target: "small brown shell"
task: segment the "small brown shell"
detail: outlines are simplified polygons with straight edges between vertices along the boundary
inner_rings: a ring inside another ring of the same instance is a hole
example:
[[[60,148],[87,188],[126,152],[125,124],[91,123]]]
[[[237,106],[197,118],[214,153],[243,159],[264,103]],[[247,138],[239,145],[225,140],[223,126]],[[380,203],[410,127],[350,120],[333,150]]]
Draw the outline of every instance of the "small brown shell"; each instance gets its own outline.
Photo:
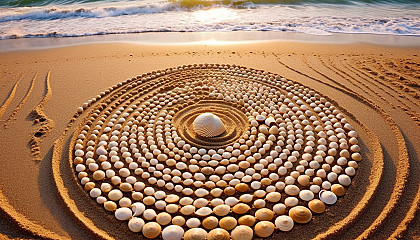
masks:
[[[297,206],[292,208],[289,210],[289,215],[295,222],[300,223],[305,223],[309,222],[312,218],[312,214],[310,210],[308,208],[301,206]]]
[[[275,226],[272,222],[268,221],[261,221],[256,224],[254,229],[257,236],[258,235],[260,237],[268,237],[273,234],[275,227]]]
[[[225,216],[230,213],[231,208],[230,206],[225,204],[220,204],[222,205],[219,205],[215,207],[214,207],[213,211],[215,215],[220,216]]]
[[[334,184],[331,186],[331,190],[335,195],[339,196],[343,196],[344,195],[346,191],[344,187],[340,184]]]
[[[232,208],[233,212],[237,213],[238,214],[244,214],[250,210],[251,209],[248,204],[242,203],[240,203],[236,205]]]
[[[203,229],[201,228],[192,228],[185,232],[184,236],[184,240],[205,240],[207,236],[207,232]]]
[[[251,215],[243,215],[245,216],[241,216],[238,220],[239,225],[243,225],[250,226],[250,227],[254,225],[256,221],[255,217]]]
[[[162,230],[160,225],[158,223],[154,222],[148,222],[143,226],[142,231],[143,235],[147,238],[155,238],[159,236]]]
[[[325,204],[321,201],[318,199],[314,199],[312,200],[308,203],[308,205],[309,209],[314,212],[319,214],[324,212],[325,210]]]
[[[218,228],[211,230],[207,235],[207,240],[230,240],[230,235],[225,229],[219,228]]]
[[[216,228],[218,225],[219,220],[215,217],[214,216],[210,216],[206,218],[202,221],[202,224],[204,228],[209,230],[212,229]]]
[[[248,191],[249,188],[248,184],[244,183],[240,183],[236,185],[235,188],[236,190],[240,192],[244,192]]]
[[[234,229],[232,230],[231,234],[232,240],[252,240],[253,236],[253,232],[252,228],[249,227],[244,225],[239,225],[241,226],[238,226]]]
[[[225,218],[220,219],[219,223],[220,227],[227,230],[231,230],[237,226],[237,220],[233,217],[223,217]]]
[[[265,221],[269,221],[273,219],[274,215],[274,212],[271,210],[267,208],[261,208],[263,209],[258,209],[255,213],[255,215],[256,219]]]

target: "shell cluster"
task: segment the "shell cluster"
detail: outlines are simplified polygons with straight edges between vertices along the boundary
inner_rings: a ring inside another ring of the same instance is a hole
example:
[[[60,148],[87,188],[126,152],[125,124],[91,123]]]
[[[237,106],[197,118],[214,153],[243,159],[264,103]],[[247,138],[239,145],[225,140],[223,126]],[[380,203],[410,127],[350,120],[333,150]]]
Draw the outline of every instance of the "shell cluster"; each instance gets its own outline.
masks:
[[[332,103],[309,88],[272,73],[230,65],[208,64],[197,64],[157,71],[132,78],[107,90],[116,93],[105,98],[106,104],[95,105],[92,100],[78,109],[78,114],[88,114],[86,122],[80,126],[74,137],[71,151],[75,174],[88,195],[119,221],[124,221],[132,232],[138,232],[147,238],[161,237],[166,240],[219,239],[251,239],[255,236],[268,237],[277,231],[290,232],[296,224],[306,224],[344,195],[362,159],[356,133],[345,117]],[[181,129],[194,129],[196,134],[207,138],[208,144],[197,145],[194,139],[181,134]],[[224,118],[232,111],[224,111],[233,108],[237,117],[245,120],[225,125],[229,120]],[[190,121],[178,121],[182,110],[195,117]],[[213,102],[219,105],[211,108]]]

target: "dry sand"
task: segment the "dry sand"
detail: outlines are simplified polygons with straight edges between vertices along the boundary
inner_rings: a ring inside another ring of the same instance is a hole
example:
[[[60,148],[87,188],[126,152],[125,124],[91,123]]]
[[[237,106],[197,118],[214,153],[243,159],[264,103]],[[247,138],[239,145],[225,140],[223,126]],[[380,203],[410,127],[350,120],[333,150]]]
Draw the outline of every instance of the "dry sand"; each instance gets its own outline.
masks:
[[[364,159],[345,197],[323,214],[315,216],[310,223],[296,226],[291,232],[274,234],[270,239],[368,239],[386,239],[391,238],[420,239],[420,219],[418,209],[420,198],[420,161],[420,49],[357,44],[318,44],[283,42],[262,42],[234,45],[188,45],[166,46],[108,43],[92,44],[44,50],[16,51],[0,54],[0,163],[0,238],[20,239],[47,238],[56,239],[129,238],[134,236],[125,227],[83,193],[74,181],[74,175],[62,153],[67,151],[72,133],[80,120],[75,112],[77,108],[109,87],[135,76],[156,70],[197,63],[215,63],[232,64],[272,72],[311,88],[327,97],[345,113],[359,133]]]

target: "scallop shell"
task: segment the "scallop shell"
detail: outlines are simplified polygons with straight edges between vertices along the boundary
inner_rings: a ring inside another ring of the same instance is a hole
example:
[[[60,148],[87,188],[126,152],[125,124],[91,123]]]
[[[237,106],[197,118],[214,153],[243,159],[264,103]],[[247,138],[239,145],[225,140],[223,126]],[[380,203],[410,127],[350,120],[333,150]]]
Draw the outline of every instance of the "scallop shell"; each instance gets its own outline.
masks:
[[[282,215],[278,217],[277,217],[275,221],[275,224],[278,229],[286,232],[291,230],[294,226],[294,222],[292,218],[286,215]]]
[[[219,228],[218,228],[211,230],[207,235],[207,240],[230,240],[230,238],[229,231],[228,233],[225,229]],[[241,239],[233,239],[236,240],[243,240]]]
[[[268,237],[273,234],[275,227],[275,226],[272,222],[268,221],[261,221],[256,224],[254,230],[255,228],[255,233],[260,237]]]
[[[196,118],[193,123],[193,129],[197,135],[204,137],[214,137],[222,134],[226,129],[223,123],[219,117],[211,113],[203,113],[196,117]]]
[[[165,227],[162,232],[162,236],[163,240],[181,240],[184,234],[184,230],[182,227],[175,225],[172,225]]]
[[[300,223],[306,223],[310,221],[312,217],[312,213],[311,212],[308,208],[301,206],[297,206],[292,208],[289,210],[289,215],[295,222]]]
[[[155,238],[159,236],[161,232],[161,227],[158,223],[154,222],[148,222],[143,226],[142,231],[143,235],[147,238]]]
[[[317,199],[312,199],[314,200],[311,200],[308,204],[309,209],[314,212],[319,214],[324,212],[325,210],[325,205],[322,201]]]
[[[185,232],[184,236],[184,240],[205,240],[207,237],[207,233],[204,229],[200,228],[192,228]]]
[[[131,209],[130,209],[126,207],[121,207],[123,208],[118,208],[115,212],[114,214],[117,219],[123,221],[130,219],[132,217],[132,213]]]
[[[144,220],[143,219],[134,217],[135,218],[130,219],[129,223],[128,221],[128,226],[131,231],[134,232],[140,232],[145,224]]]
[[[241,226],[238,226],[234,229],[232,230],[231,235],[232,240],[252,240],[253,236],[253,232],[252,228],[249,227],[244,225],[239,225]]]
[[[337,199],[337,197],[333,192],[324,190],[322,190],[319,192],[319,196],[320,200],[326,204],[327,204],[331,205],[336,203]]]

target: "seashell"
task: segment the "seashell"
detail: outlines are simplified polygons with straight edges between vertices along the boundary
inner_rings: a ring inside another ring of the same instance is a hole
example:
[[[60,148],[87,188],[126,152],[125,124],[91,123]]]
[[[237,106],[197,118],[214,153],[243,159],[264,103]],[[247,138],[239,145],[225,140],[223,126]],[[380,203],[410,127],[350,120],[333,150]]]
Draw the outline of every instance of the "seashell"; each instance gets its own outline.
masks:
[[[281,194],[278,192],[271,192],[266,195],[266,200],[273,203],[279,202],[281,198]]]
[[[165,227],[162,232],[162,236],[163,240],[181,240],[184,234],[184,230],[182,227],[175,225],[172,225]]]
[[[312,217],[312,213],[311,212],[308,208],[301,206],[295,206],[289,210],[289,215],[295,222],[300,223],[306,223],[310,221]]]
[[[223,123],[219,117],[211,113],[203,113],[196,117],[196,118],[193,123],[193,129],[197,135],[204,137],[214,137],[220,135],[226,131],[225,127]]]
[[[212,213],[212,209],[208,207],[203,207],[199,209],[194,213],[197,215],[202,217],[210,215]]]
[[[257,220],[270,221],[274,216],[274,212],[272,210],[265,208],[261,208],[263,209],[259,209],[255,212],[255,216]]]
[[[123,221],[130,219],[132,217],[132,213],[131,209],[130,209],[126,207],[121,207],[123,208],[118,208],[115,212],[114,214],[117,219]]]
[[[135,218],[130,219],[129,223],[128,221],[128,226],[131,231],[134,232],[140,232],[145,224],[144,220],[143,219],[134,217]]]
[[[119,205],[122,207],[130,207],[132,204],[132,202],[130,198],[124,197],[119,200]]]
[[[199,226],[200,226],[201,223],[199,219],[197,218],[191,218],[187,220],[186,223],[187,227],[191,228],[195,228]]]
[[[278,215],[284,214],[286,211],[286,205],[281,203],[279,203],[273,206],[273,211]]]
[[[299,196],[302,200],[307,201],[309,201],[313,199],[314,197],[314,193],[309,190],[302,190],[301,192],[300,190]]]
[[[114,202],[112,201],[108,201],[104,203],[104,208],[108,211],[115,211],[117,208],[117,204]]]
[[[220,218],[219,225],[220,227],[227,230],[231,230],[237,226],[237,220],[233,217],[227,216],[229,217],[225,217],[221,219]]]
[[[174,204],[168,204],[165,208],[165,209],[167,212],[172,214],[177,212],[179,209],[178,205]]]
[[[207,240],[230,240],[230,235],[225,229],[219,228],[218,228],[211,230],[207,235]],[[241,239],[234,239],[237,240],[243,240]]]
[[[104,146],[99,146],[101,147],[97,148],[96,153],[98,155],[106,155],[107,153],[107,151]]]
[[[185,232],[184,236],[184,240],[206,240],[207,236],[207,232],[204,229],[200,228],[192,228]]]
[[[243,215],[245,216],[241,216],[238,220],[239,225],[253,226],[255,224],[256,220],[256,218],[254,216],[250,215]]]
[[[310,183],[310,177],[307,175],[300,175],[297,179],[298,183],[302,186],[308,186]]]
[[[154,219],[157,215],[155,211],[156,210],[150,209],[146,209],[143,213],[143,218],[150,221],[150,220]]]
[[[225,204],[220,204],[222,205],[219,205],[215,207],[214,207],[213,211],[215,215],[220,216],[225,216],[230,213],[231,208],[230,206]]]
[[[246,203],[250,203],[253,199],[253,195],[249,194],[244,194],[240,196],[239,200]]]
[[[244,183],[240,183],[236,185],[235,184],[235,189],[240,192],[244,192],[248,191],[249,187],[248,184]]]
[[[168,195],[167,195],[165,199],[166,202],[169,203],[177,203],[179,200],[180,199],[178,195],[172,194]]]
[[[207,196],[209,193],[206,189],[200,188],[198,189],[194,192],[196,196],[201,198],[202,197]]]
[[[319,196],[320,200],[326,204],[332,205],[332,204],[336,203],[337,199],[337,197],[333,192],[324,190],[322,190],[319,192]]]
[[[231,235],[232,240],[252,240],[253,238],[253,230],[249,226],[241,225],[232,230]]]
[[[112,190],[108,193],[108,198],[111,200],[116,201],[120,200],[123,196],[123,194],[120,190],[116,189]]]
[[[325,210],[325,205],[322,201],[317,199],[312,199],[314,200],[311,200],[308,204],[309,209],[314,212],[319,214],[324,212]]]
[[[341,185],[345,186],[349,186],[351,183],[351,178],[347,175],[343,174],[338,176],[338,181]]]
[[[185,206],[180,209],[180,213],[184,215],[190,215],[194,213],[196,209],[195,206],[191,205],[187,205]]]
[[[232,207],[232,206],[236,205],[239,201],[237,198],[233,197],[229,197],[225,199],[225,204],[226,204]]]
[[[268,237],[273,234],[275,227],[275,226],[272,222],[268,221],[259,221],[255,226],[254,231],[255,229],[255,234],[259,236],[260,237]]]
[[[241,203],[240,203],[236,205],[232,208],[233,212],[237,213],[238,214],[244,214],[250,210],[250,208],[247,204]]]
[[[176,216],[172,218],[172,224],[180,226],[183,226],[185,223],[186,222],[184,217],[180,216]]]
[[[158,223],[154,222],[149,222],[145,224],[142,229],[142,234],[147,238],[155,238],[159,236],[162,230],[160,225]]]
[[[291,196],[295,196],[299,194],[300,190],[296,185],[287,185],[284,190],[286,194],[290,195]]]
[[[335,195],[339,196],[343,196],[344,195],[346,191],[344,187],[342,185],[338,184],[334,184],[331,186],[331,190]]]
[[[289,207],[293,207],[297,205],[299,201],[296,197],[288,197],[284,200],[284,204]]]
[[[218,226],[218,222],[219,222],[217,218],[213,216],[210,216],[206,218],[202,221],[202,224],[204,228],[209,230],[212,229],[216,228]]]
[[[161,225],[167,225],[171,222],[172,218],[171,215],[166,212],[163,212],[159,213],[156,217],[156,222],[160,224]]]
[[[200,198],[196,199],[193,203],[193,204],[196,208],[200,208],[204,207],[208,205],[208,200],[204,198]]]
[[[262,208],[265,207],[266,203],[263,199],[259,199],[255,200],[253,204],[254,206],[254,207],[258,208]]]
[[[282,215],[278,217],[277,217],[275,221],[275,224],[277,228],[281,231],[282,231],[286,232],[291,230],[294,226],[294,222],[292,218],[286,215]]]

